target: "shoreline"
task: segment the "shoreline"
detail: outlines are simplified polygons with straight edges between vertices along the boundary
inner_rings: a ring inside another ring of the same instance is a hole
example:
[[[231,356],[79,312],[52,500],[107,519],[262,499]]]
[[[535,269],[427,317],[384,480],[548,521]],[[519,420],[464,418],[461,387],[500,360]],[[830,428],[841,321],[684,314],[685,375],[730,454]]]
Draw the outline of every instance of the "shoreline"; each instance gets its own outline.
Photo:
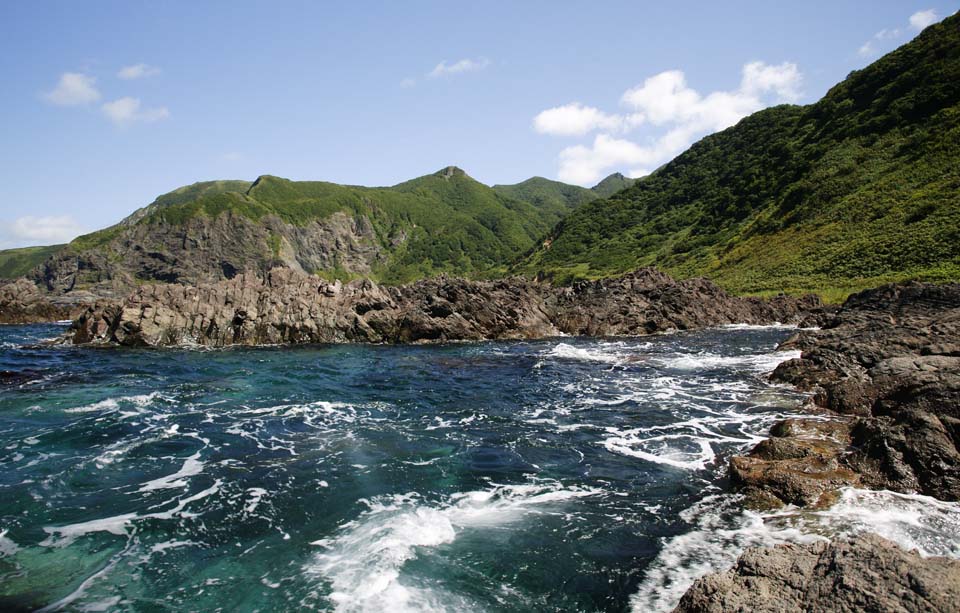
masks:
[[[853,295],[821,330],[800,331],[779,346],[777,350],[802,349],[802,357],[782,362],[769,377],[812,395],[802,406],[825,413],[830,419],[786,419],[773,426],[769,438],[730,460],[731,483],[747,510],[770,511],[786,505],[800,510],[829,511],[850,487],[903,496],[923,496],[948,504],[960,500],[960,284],[907,283],[876,288]],[[960,559],[923,556],[870,532],[822,543],[747,548],[729,570],[708,573],[689,587],[675,610],[681,613],[808,607],[847,610],[851,607],[901,611],[924,610],[949,611],[960,595]]]

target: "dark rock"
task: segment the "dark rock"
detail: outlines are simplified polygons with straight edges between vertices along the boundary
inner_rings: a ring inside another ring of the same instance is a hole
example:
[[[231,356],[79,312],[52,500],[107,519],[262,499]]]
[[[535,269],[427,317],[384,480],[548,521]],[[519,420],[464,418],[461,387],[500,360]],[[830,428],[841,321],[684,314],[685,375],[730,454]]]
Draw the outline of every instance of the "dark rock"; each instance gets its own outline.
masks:
[[[19,279],[11,283],[0,285],[0,324],[22,324],[27,323],[50,322],[72,319],[85,308],[70,301],[56,302],[43,292],[33,283],[25,279]]]
[[[825,612],[954,612],[960,599],[960,561],[946,558],[924,558],[914,552],[906,552],[893,543],[874,535],[864,535],[847,541],[821,542],[805,545],[782,545],[770,548],[747,549],[730,571],[702,576],[685,594],[676,609],[676,613],[717,613],[733,611],[768,612],[798,611]]]
[[[565,289],[520,278],[480,282],[442,276],[399,287],[382,287],[370,281],[331,282],[286,268],[275,268],[263,277],[246,272],[231,279],[192,287],[167,284],[145,284],[123,301],[106,301],[88,309],[75,322],[70,335],[72,342],[159,345],[197,344],[206,345],[342,342],[410,343],[494,339],[540,338],[565,334],[632,335],[735,323],[795,322],[820,304],[816,297],[780,298],[772,301],[732,297],[704,279],[678,281],[653,269],[643,269],[620,278],[582,283]]]
[[[861,474],[863,485],[903,492],[916,491],[948,500],[960,500],[960,456],[957,424],[960,419],[960,356],[956,355],[960,340],[960,283],[937,285],[913,282],[882,287],[852,295],[824,329],[802,331],[783,346],[803,351],[801,358],[782,363],[772,375],[773,380],[790,383],[813,393],[815,403],[834,412],[860,417],[853,429],[850,450],[840,459],[843,465]]]

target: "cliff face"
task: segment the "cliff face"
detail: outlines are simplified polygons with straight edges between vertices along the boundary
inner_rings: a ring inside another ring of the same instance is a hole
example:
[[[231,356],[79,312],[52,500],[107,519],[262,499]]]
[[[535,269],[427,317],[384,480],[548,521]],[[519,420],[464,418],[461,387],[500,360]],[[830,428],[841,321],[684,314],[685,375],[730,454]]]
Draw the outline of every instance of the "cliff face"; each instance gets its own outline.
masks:
[[[285,266],[300,272],[338,270],[348,274],[369,274],[373,266],[386,260],[384,249],[368,218],[362,215],[354,216],[341,212],[301,225],[290,224],[273,215],[255,221],[229,210],[215,217],[197,216],[178,224],[161,222],[130,225],[102,248],[82,250],[68,248],[54,255],[32,273],[31,278],[48,291],[58,295],[84,288],[103,296],[121,297],[143,280],[194,285],[232,278],[244,271],[263,275],[275,266]],[[400,233],[387,239],[396,244],[402,243],[404,235]]]
[[[733,323],[764,323],[797,321],[820,303],[816,297],[782,298],[772,301],[732,297],[703,279],[679,281],[649,268],[622,277],[559,288],[518,278],[485,282],[442,277],[397,287],[382,287],[371,281],[330,282],[280,267],[264,277],[242,274],[232,279],[194,287],[160,284],[145,285],[122,301],[101,303],[90,308],[75,322],[69,338],[73,343],[110,343],[153,346],[195,344],[208,346],[340,342],[437,342],[467,340],[533,338],[564,334],[631,335]]]

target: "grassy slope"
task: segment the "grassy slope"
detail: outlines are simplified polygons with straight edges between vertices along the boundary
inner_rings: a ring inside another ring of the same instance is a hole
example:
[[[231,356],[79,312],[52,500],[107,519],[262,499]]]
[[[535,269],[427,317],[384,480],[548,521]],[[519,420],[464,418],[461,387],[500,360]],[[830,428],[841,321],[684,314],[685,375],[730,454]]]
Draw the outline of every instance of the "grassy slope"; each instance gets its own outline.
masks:
[[[502,274],[519,253],[528,251],[572,205],[533,203],[511,197],[473,180],[459,169],[445,170],[391,187],[371,188],[320,182],[293,181],[265,175],[252,184],[233,185],[230,181],[189,186],[163,196],[124,223],[181,225],[198,216],[213,217],[229,211],[257,220],[270,214],[299,227],[339,212],[365,216],[371,221],[380,243],[391,254],[387,262],[373,273],[378,280],[397,283],[446,272],[482,276]],[[122,234],[125,224],[119,225],[79,238],[70,245],[76,249],[109,249],[110,242]],[[316,271],[321,274],[332,274],[340,271]]]
[[[819,289],[835,295],[885,281],[914,277],[941,280],[960,278],[960,17],[955,15],[929,28],[911,42],[836,86],[818,103],[805,107],[782,106],[761,111],[723,132],[705,138],[656,173],[608,199],[591,202],[575,211],[555,228],[549,249],[538,249],[522,263],[522,270],[552,274],[556,280],[610,275],[651,263],[679,276],[707,275],[733,291],[751,293]]]
[[[13,279],[24,275],[47,259],[51,255],[61,250],[65,245],[59,245],[17,248],[0,251],[0,279]]]

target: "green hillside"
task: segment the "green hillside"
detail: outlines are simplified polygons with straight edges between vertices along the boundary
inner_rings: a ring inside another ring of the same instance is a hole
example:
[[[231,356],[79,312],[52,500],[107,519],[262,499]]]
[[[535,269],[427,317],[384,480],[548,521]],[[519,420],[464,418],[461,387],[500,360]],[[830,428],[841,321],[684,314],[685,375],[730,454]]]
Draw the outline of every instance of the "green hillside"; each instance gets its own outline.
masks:
[[[265,268],[279,263],[283,245],[291,244],[292,258],[298,259],[304,242],[320,234],[317,224],[331,220],[336,213],[345,215],[361,228],[371,227],[373,234],[358,237],[362,247],[378,254],[370,270],[357,271],[339,262],[325,267],[303,266],[321,275],[347,277],[362,273],[384,282],[397,283],[442,273],[489,276],[503,273],[519,254],[526,252],[565,214],[584,201],[584,188],[548,182],[571,197],[563,202],[536,198],[519,186],[501,186],[497,191],[474,180],[457,168],[451,167],[392,187],[371,188],[310,181],[296,181],[265,175],[252,182],[211,182],[185,187],[165,195],[117,225],[76,239],[70,246],[71,253],[99,253],[99,260],[114,268],[126,266],[135,278],[150,281],[157,266],[143,258],[153,257],[162,263],[164,279],[186,278],[177,271],[188,267],[195,272],[205,262],[183,262],[183,254],[169,247],[191,232],[189,226],[226,215],[240,216],[260,228],[272,228],[256,239],[264,244],[212,245],[217,260],[208,262],[211,271],[227,260],[230,269]],[[136,253],[127,253],[135,242],[131,237],[138,236]]]
[[[549,246],[536,249],[518,268],[530,273],[543,272],[558,281],[614,274],[653,263],[678,276],[706,275],[738,293],[827,288],[842,291],[910,277],[940,280],[960,278],[960,17],[954,16],[926,29],[914,40],[862,70],[853,72],[813,106],[778,106],[754,114],[733,127],[707,137],[655,173],[607,199],[586,203],[568,216],[551,233]]]
[[[65,245],[54,245],[50,246],[30,247],[0,250],[0,279],[13,279],[25,275],[52,255],[62,249]]]
[[[638,180],[627,177],[620,173],[613,173],[605,178],[590,190],[599,198],[606,198],[634,184]]]

